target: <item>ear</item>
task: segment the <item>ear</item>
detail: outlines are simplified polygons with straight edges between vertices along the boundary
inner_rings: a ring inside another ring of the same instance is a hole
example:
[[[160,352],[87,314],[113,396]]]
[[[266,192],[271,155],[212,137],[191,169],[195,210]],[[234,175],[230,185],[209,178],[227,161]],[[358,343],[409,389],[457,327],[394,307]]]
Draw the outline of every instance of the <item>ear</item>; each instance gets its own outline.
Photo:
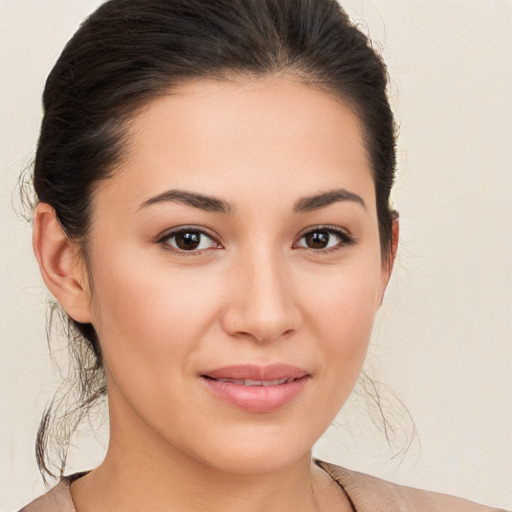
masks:
[[[391,229],[391,241],[389,253],[386,256],[382,263],[382,275],[381,292],[380,303],[382,303],[387,285],[391,276],[395,261],[398,247],[399,237],[399,223],[398,214],[395,214],[393,217]]]
[[[91,296],[84,264],[79,255],[78,246],[68,239],[57,219],[54,209],[46,203],[39,203],[36,207],[34,214],[33,229],[33,249],[40,268],[42,277],[47,287],[69,316],[78,322],[91,323]]]

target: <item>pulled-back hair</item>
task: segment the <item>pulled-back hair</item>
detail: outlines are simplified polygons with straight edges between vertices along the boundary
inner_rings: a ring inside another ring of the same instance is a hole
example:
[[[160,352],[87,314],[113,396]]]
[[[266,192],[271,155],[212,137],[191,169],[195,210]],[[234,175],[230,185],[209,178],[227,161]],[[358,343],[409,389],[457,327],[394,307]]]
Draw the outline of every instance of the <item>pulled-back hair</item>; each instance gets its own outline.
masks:
[[[389,204],[395,169],[395,126],[387,95],[387,75],[385,66],[367,38],[349,19],[336,0],[110,0],[88,17],[68,43],[48,77],[43,96],[44,113],[35,161],[34,182],[37,199],[52,206],[62,227],[69,239],[78,243],[87,262],[88,231],[91,215],[91,195],[100,182],[110,176],[125,153],[127,126],[140,109],[156,97],[172,93],[173,88],[190,80],[208,78],[227,80],[263,76],[286,72],[293,74],[305,83],[339,97],[356,113],[361,125],[375,184],[381,251],[384,258],[390,250],[393,212]],[[78,419],[106,392],[100,344],[93,325],[77,323],[68,317],[71,349],[76,361],[79,403],[75,405]],[[69,411],[59,411],[55,401],[44,413],[38,434],[37,445],[38,466],[43,474],[51,474],[48,446],[56,413],[69,424],[58,447],[60,458],[57,468],[63,474],[67,445],[78,420],[71,418]]]

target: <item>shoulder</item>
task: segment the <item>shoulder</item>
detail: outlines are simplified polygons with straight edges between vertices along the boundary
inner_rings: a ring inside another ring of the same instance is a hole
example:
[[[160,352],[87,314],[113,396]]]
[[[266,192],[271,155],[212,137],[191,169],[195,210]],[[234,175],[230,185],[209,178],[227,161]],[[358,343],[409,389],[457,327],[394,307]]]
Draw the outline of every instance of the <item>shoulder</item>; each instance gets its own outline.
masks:
[[[79,473],[66,477],[62,477],[58,483],[47,492],[24,507],[18,512],[76,512],[72,499],[70,491],[70,486],[72,482],[85,474],[86,473]]]
[[[457,497],[395,484],[373,476],[349,470],[336,465],[316,460],[317,465],[329,473],[334,480],[342,487],[351,500],[356,512],[399,512],[501,512],[496,509],[477,504]]]

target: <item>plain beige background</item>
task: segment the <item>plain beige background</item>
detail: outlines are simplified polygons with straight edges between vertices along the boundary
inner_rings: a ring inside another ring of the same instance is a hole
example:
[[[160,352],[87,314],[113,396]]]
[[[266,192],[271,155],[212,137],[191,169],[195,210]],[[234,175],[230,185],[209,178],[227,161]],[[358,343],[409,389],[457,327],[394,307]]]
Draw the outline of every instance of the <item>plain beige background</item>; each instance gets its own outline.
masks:
[[[450,493],[497,506],[512,508],[512,256],[512,127],[512,2],[508,0],[349,0],[341,2],[382,49],[392,77],[392,100],[400,125],[399,178],[393,198],[401,214],[401,244],[394,276],[375,329],[369,362],[371,373],[391,387],[403,399],[415,421],[418,434],[406,457],[395,457],[364,411],[365,401],[356,396],[316,448],[317,456],[399,482]],[[100,0],[0,0],[0,290],[1,347],[0,352],[0,511],[14,510],[45,490],[36,470],[33,445],[38,420],[58,381],[47,355],[44,320],[45,293],[30,249],[30,226],[15,216],[17,174],[32,159],[41,115],[40,98],[46,74],[80,21]],[[72,453],[70,471],[89,468],[101,460],[102,445],[85,438]],[[392,418],[396,414],[392,401],[386,407]]]

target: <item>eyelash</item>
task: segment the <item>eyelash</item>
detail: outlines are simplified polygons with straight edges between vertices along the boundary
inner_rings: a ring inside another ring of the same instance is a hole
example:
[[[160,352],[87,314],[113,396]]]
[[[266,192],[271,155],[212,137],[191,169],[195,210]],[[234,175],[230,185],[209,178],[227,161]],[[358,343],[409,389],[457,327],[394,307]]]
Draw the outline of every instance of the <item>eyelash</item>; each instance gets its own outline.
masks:
[[[343,249],[344,247],[352,245],[356,243],[356,239],[345,231],[336,227],[328,225],[321,225],[310,228],[299,236],[299,241],[309,235],[320,232],[324,232],[337,237],[339,241],[334,247],[321,249],[315,249],[307,247],[300,247],[303,249],[314,255],[330,253],[336,251]]]
[[[188,251],[170,246],[169,240],[181,234],[192,233],[196,233],[202,236],[203,235],[212,240],[217,246],[216,248],[222,248],[222,245],[216,240],[216,236],[212,233],[202,228],[194,226],[183,226],[167,232],[163,236],[158,239],[158,243],[162,245],[165,249],[181,256],[194,256],[202,253],[208,249],[192,250]]]
[[[209,249],[187,250],[177,248],[170,245],[169,240],[181,234],[196,233],[201,236],[205,236],[210,239],[216,244],[216,249],[223,248],[220,242],[216,241],[216,236],[203,228],[192,226],[184,226],[172,230],[166,233],[158,239],[158,243],[162,245],[165,249],[181,256],[194,256],[200,254]],[[340,240],[334,247],[317,249],[301,246],[297,247],[297,242],[294,242],[293,247],[303,249],[314,255],[329,253],[339,250],[346,246],[352,245],[356,242],[355,238],[339,228],[327,225],[320,225],[306,231],[299,236],[298,241],[302,240],[309,235],[319,232],[323,232],[336,237]]]

